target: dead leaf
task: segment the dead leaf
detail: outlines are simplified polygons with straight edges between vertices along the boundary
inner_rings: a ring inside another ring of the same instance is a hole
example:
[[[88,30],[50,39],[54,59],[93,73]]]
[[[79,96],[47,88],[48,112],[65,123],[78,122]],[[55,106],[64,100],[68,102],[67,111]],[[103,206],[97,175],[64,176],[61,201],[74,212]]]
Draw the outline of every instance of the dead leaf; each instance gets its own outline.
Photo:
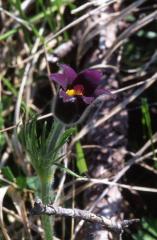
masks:
[[[0,226],[5,239],[6,240],[11,240],[7,232],[7,230],[4,223],[3,218],[3,212],[2,210],[4,197],[6,193],[8,190],[9,186],[5,186],[5,187],[0,188]]]

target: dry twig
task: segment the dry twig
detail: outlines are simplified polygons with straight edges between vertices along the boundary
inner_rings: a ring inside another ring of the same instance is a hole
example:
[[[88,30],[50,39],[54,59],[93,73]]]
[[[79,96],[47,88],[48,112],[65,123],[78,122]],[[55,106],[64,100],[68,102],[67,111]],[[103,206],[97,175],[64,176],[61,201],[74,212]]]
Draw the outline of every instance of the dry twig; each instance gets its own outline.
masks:
[[[132,224],[135,223],[139,222],[139,219],[124,220],[120,223],[113,222],[113,221],[103,216],[99,216],[95,214],[88,211],[77,209],[76,208],[72,209],[68,208],[64,208],[50,204],[44,205],[41,201],[40,199],[37,199],[34,204],[34,208],[31,210],[31,214],[36,215],[40,215],[44,214],[49,215],[54,215],[63,217],[70,217],[80,219],[94,223],[98,223],[102,225],[102,226],[110,231],[115,232],[120,234]]]

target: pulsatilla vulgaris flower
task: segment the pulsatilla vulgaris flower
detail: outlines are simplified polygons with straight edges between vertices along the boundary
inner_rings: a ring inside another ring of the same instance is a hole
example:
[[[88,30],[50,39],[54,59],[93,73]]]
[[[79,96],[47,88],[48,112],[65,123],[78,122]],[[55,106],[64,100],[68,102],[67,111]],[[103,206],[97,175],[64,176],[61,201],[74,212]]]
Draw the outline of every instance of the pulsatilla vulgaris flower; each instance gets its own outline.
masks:
[[[102,78],[102,72],[97,70],[91,69],[87,69],[77,74],[74,69],[69,66],[64,64],[59,64],[60,68],[62,69],[62,73],[54,73],[50,75],[50,79],[60,85],[60,88],[57,100],[56,101],[55,107],[55,111],[54,111],[57,117],[61,120],[66,123],[69,123],[77,121],[87,106],[91,104],[98,96],[105,93],[109,93],[109,91],[99,86],[100,83]]]

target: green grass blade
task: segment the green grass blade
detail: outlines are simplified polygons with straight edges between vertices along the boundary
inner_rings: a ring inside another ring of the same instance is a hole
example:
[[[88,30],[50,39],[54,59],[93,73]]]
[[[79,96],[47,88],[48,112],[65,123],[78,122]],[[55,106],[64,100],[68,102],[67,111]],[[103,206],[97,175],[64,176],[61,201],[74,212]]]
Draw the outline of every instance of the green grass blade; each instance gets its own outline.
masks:
[[[88,170],[86,160],[85,158],[83,149],[81,144],[79,140],[78,143],[77,141],[75,145],[76,151],[76,163],[78,170],[80,174],[86,173]]]
[[[154,144],[153,143],[153,136],[152,127],[151,118],[149,110],[149,106],[146,98],[142,98],[142,104],[141,109],[143,116],[143,123],[146,127],[148,132],[148,137],[149,137],[151,141],[151,145],[154,159],[156,157]]]
[[[59,169],[68,173],[68,174],[77,178],[83,178],[71,170],[67,168],[60,164],[56,163],[53,164],[56,165]]]

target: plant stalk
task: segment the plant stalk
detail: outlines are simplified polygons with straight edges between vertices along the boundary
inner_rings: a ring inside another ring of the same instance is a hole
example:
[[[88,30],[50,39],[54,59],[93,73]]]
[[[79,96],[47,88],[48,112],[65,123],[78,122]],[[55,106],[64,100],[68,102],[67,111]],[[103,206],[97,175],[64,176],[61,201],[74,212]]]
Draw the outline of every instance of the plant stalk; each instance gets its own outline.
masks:
[[[51,171],[51,173],[49,169],[47,172],[48,173],[43,174],[42,178],[40,178],[41,190],[41,198],[44,204],[48,204],[52,201],[53,193],[52,185],[53,177],[54,172],[52,168]],[[44,239],[47,240],[53,240],[53,232],[54,218],[55,217],[51,216],[42,215],[42,224],[44,231]]]
[[[53,180],[56,167],[54,164],[49,161],[45,161],[45,163],[43,167],[38,171],[38,175],[40,176],[41,192],[41,197],[42,201],[44,204],[48,204],[52,202],[54,197],[52,185]],[[44,240],[53,240],[54,217],[53,216],[49,216],[43,215],[42,218],[42,224],[44,231]],[[59,122],[56,122],[53,131],[51,138],[47,147],[47,151],[49,154],[49,150],[56,147],[55,146],[55,145],[57,141],[60,137],[63,131],[64,127],[64,125]]]

